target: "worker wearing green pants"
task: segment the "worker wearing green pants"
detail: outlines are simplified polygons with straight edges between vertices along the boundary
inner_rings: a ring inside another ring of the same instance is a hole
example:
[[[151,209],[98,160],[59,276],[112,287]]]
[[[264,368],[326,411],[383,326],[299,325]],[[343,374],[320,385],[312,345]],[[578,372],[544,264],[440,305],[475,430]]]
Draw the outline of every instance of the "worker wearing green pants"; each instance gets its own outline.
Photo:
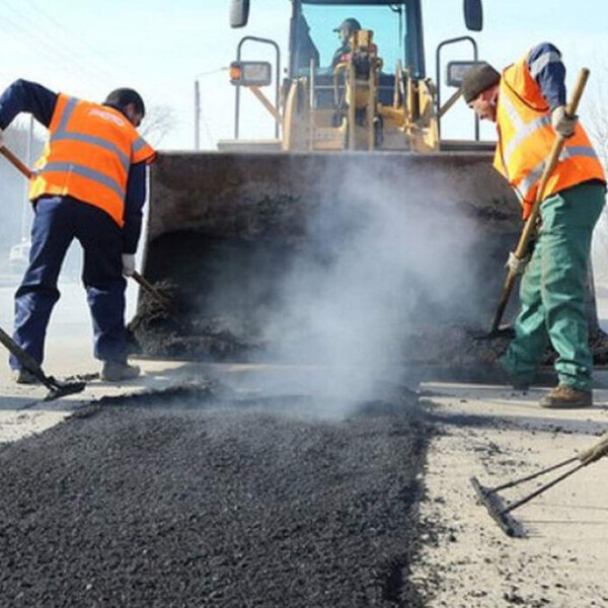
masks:
[[[605,202],[605,187],[599,183],[587,182],[558,193],[543,201],[541,208],[542,223],[532,257],[522,277],[520,289],[521,310],[515,323],[515,336],[502,360],[502,364],[516,384],[528,384],[536,373],[549,340],[558,356],[555,365],[560,384],[589,394],[591,390],[592,357],[588,342],[588,330],[585,297],[592,233]]]
[[[556,368],[560,384],[541,400],[540,406],[552,408],[574,408],[592,406],[591,376],[593,364],[589,344],[585,301],[592,232],[604,205],[606,180],[602,166],[583,127],[576,116],[569,115],[566,106],[565,68],[558,49],[550,43],[540,43],[500,73],[486,63],[469,69],[463,79],[462,96],[479,117],[497,123],[498,142],[493,165],[508,181],[518,195],[525,221],[531,216],[535,201],[540,193],[540,225],[536,246],[530,260],[510,255],[507,265],[513,275],[523,274],[520,293],[521,310],[515,324],[515,336],[501,362],[514,386],[528,385],[537,370],[549,341],[557,353]],[[546,161],[558,137],[563,146],[557,163],[539,194]]]

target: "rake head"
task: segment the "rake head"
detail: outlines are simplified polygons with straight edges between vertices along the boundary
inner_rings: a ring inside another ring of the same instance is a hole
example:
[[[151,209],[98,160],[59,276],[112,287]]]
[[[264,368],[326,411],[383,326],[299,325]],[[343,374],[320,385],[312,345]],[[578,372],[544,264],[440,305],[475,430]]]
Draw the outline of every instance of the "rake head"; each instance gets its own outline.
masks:
[[[476,477],[471,477],[470,481],[480,501],[486,508],[491,516],[508,536],[520,538],[525,537],[520,524],[513,518],[507,510],[508,508],[497,493],[481,485]]]

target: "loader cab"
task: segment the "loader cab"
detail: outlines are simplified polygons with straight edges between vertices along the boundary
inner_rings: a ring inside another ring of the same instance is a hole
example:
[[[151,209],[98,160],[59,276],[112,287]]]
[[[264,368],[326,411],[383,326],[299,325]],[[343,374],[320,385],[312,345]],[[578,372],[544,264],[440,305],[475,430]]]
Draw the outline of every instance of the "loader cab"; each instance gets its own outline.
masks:
[[[438,78],[440,66],[439,53],[442,46],[466,41],[474,47],[473,61],[477,61],[477,47],[472,37],[466,36],[443,41],[437,51],[436,79],[427,78],[421,0],[291,0],[292,7],[289,28],[289,53],[285,68],[278,68],[274,84],[276,101],[273,107],[263,96],[258,80],[231,79],[236,88],[235,121],[235,142],[239,140],[240,94],[242,85],[249,88],[275,118],[275,145],[284,151],[362,149],[437,151],[442,148],[440,91]],[[357,45],[358,56],[344,61],[348,66],[340,71],[333,60],[342,42],[336,30],[348,19],[359,22],[361,35],[354,37],[350,44]],[[464,0],[463,19],[468,30],[479,31],[482,27],[481,0]],[[250,1],[233,0],[231,18],[232,27],[243,27],[247,22]],[[240,42],[237,51],[236,72],[242,75],[241,49],[243,42],[271,45],[276,49],[277,65],[281,64],[279,47],[274,40],[246,36]],[[368,78],[369,70],[355,73],[355,59],[367,53],[372,59],[374,74]],[[358,107],[349,114],[353,99]],[[462,7],[461,0],[452,0]]]
[[[373,39],[383,63],[383,69],[380,75],[379,96],[381,102],[392,103],[394,76],[398,61],[416,79],[425,78],[425,68],[420,0],[350,2],[307,0],[294,0],[291,21],[289,62],[287,71],[289,79],[313,76],[319,93],[319,102],[324,106],[331,94],[333,75],[332,59],[341,43],[337,29],[345,20],[356,19],[360,24],[362,29],[373,32]]]
[[[334,53],[340,44],[339,33],[335,31],[344,22],[351,19],[357,20],[363,29],[372,31],[387,70],[392,72],[398,59],[408,66],[417,77],[424,77],[425,72],[420,5],[419,1],[383,2],[352,3],[320,2],[302,0],[293,3],[290,42],[290,57],[288,71],[288,78],[297,78],[310,69],[311,63],[322,72],[330,69]]]
[[[290,31],[288,78],[296,78],[313,63],[317,69],[329,65],[327,55],[335,44],[335,37],[332,30],[344,19],[351,17],[358,19],[366,29],[376,32],[376,40],[383,39],[384,52],[388,54],[384,65],[393,66],[398,58],[403,61],[404,67],[409,70],[414,78],[425,78],[425,64],[421,0],[292,0],[292,13]],[[483,17],[481,0],[464,0],[463,12],[467,29],[478,32],[482,29]],[[250,0],[232,0],[230,20],[233,28],[244,27],[249,22]]]

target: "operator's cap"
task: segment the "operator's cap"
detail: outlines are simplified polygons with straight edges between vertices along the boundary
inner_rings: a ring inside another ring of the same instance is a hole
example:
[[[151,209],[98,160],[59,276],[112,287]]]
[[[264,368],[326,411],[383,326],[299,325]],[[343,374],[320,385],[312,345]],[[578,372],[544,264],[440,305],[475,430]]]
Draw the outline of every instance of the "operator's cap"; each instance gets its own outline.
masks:
[[[500,73],[487,63],[474,66],[465,73],[462,84],[462,94],[467,104],[475,100],[482,92],[499,83],[501,77]]]
[[[341,23],[339,27],[336,28],[332,31],[337,32],[343,30],[341,29],[346,29],[351,32],[358,31],[362,29],[359,21],[353,18],[347,18]]]

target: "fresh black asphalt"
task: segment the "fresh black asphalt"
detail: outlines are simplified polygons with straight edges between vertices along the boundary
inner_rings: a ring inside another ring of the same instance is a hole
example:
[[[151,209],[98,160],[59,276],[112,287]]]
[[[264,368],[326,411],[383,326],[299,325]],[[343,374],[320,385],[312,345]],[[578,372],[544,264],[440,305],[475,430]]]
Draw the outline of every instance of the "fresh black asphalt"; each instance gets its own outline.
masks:
[[[7,608],[102,607],[307,607],[421,606],[423,602],[407,578],[418,535],[417,504],[421,495],[420,477],[429,431],[411,394],[361,405],[340,419],[309,415],[333,406],[299,396],[237,401],[215,398],[205,390],[181,393],[108,401],[88,407],[49,431],[0,448],[0,605]]]

